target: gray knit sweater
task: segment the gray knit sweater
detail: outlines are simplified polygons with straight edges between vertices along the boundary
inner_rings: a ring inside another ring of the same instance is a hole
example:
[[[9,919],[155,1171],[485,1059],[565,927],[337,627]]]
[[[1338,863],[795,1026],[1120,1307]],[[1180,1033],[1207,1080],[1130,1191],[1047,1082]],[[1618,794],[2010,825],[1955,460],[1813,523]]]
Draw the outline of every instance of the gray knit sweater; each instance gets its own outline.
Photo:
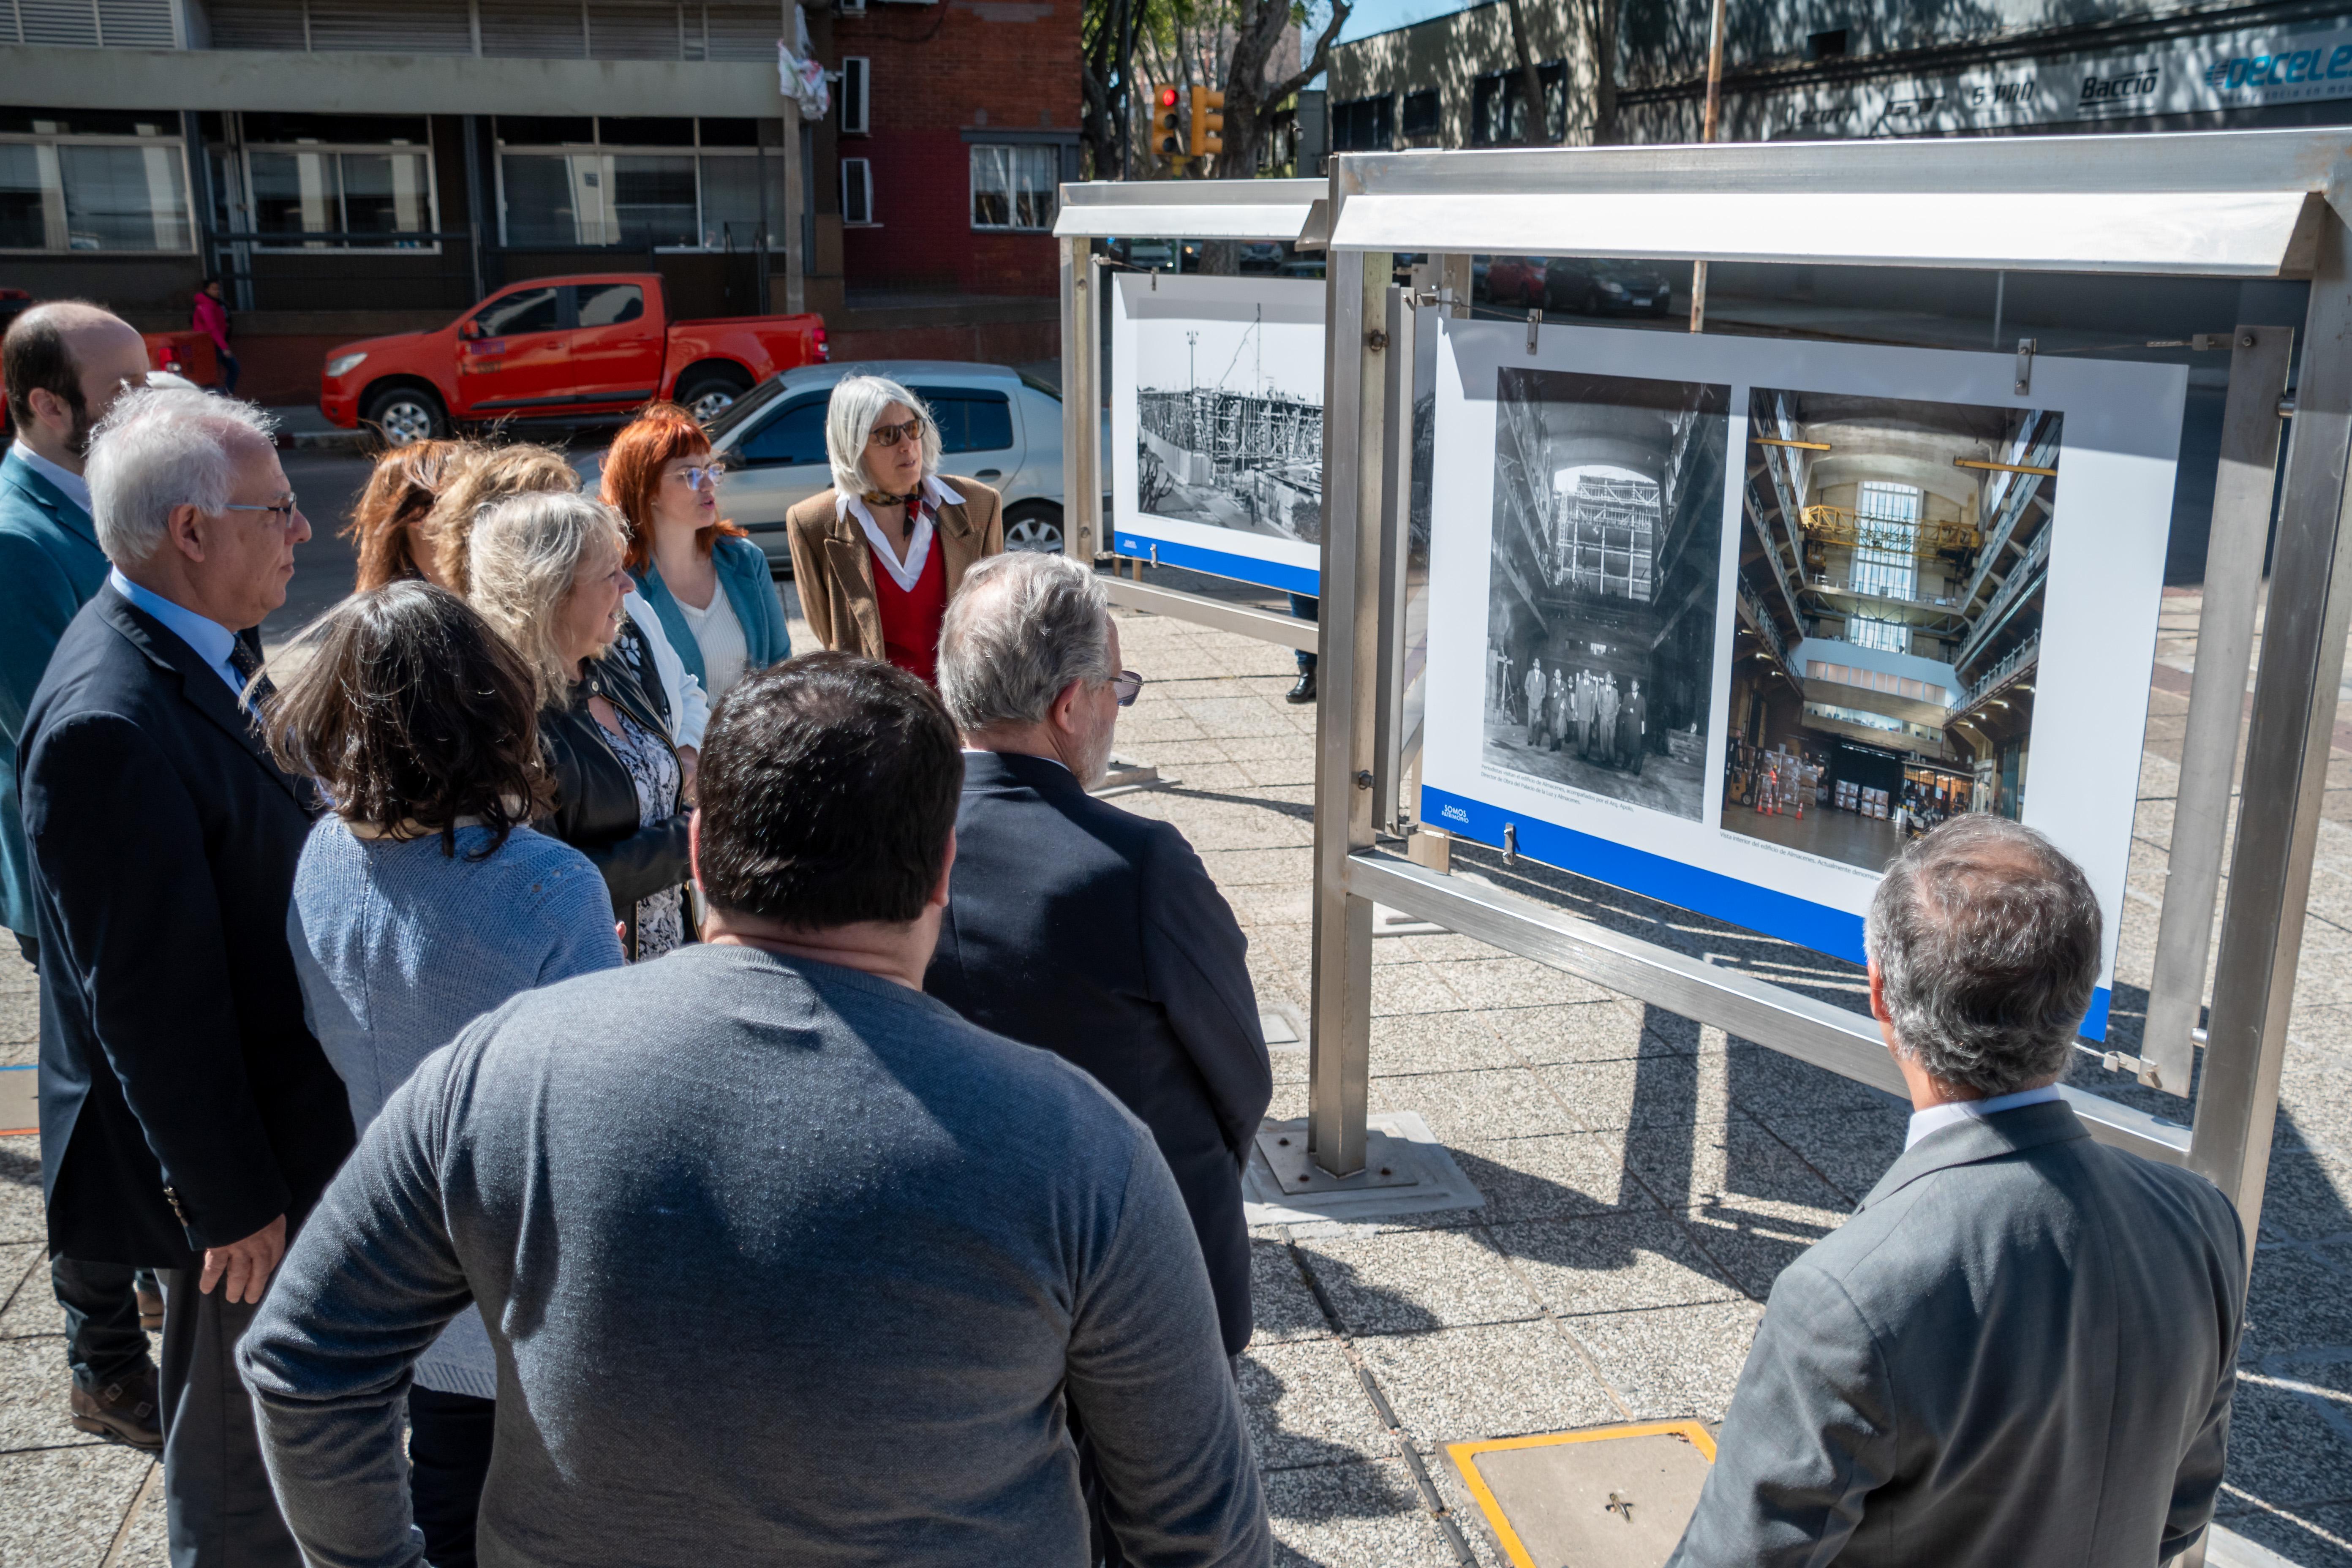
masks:
[[[609,899],[601,875],[580,850],[527,828],[518,828],[492,855],[471,858],[491,842],[489,828],[459,827],[454,858],[444,854],[439,836],[403,840],[361,837],[331,815],[314,826],[299,861],[289,917],[289,936],[310,1028],[348,1089],[353,1126],[363,1130],[427,1055],[450,1042],[467,1024],[528,989],[623,963]],[[498,1369],[478,1312],[461,1313],[418,1363],[416,1382],[441,1392],[495,1398]]]
[[[715,944],[533,992],[474,1025],[395,1092],[299,1235],[239,1352],[279,1500],[310,1562],[334,1568],[416,1564],[398,1426],[410,1365],[455,1312],[478,1300],[498,1354],[497,1451],[479,1513],[477,1548],[486,1564],[1081,1566],[1088,1531],[1064,1399],[1090,1433],[1125,1554],[1147,1566],[1265,1564],[1271,1552],[1265,1508],[1202,1262],[1180,1194],[1148,1131],[1087,1076],[1050,1055],[986,1034],[919,992],[830,965]]]

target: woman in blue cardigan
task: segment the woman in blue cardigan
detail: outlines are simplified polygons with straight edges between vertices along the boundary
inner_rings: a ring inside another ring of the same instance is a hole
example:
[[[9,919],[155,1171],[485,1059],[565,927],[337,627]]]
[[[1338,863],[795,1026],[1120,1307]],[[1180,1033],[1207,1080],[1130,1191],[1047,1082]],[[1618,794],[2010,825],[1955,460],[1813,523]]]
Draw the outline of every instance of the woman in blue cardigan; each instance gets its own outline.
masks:
[[[656,612],[671,644],[714,704],[745,675],[791,657],[784,612],[763,552],[719,513],[717,490],[721,468],[702,429],[688,411],[674,403],[652,404],[615,438],[602,468],[602,498],[625,516],[631,530],[625,563],[643,596]]]

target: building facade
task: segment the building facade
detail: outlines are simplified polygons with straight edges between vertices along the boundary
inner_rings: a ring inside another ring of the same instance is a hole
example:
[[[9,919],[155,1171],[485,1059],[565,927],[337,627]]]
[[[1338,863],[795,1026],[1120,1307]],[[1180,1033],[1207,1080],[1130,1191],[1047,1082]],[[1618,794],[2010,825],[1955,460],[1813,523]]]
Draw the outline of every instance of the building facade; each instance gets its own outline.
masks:
[[[1946,134],[2185,130],[2337,123],[2352,118],[2352,21],[2340,3],[2138,6],[2114,3],[2053,7],[2025,0],[1929,7],[1811,0],[1792,5],[1728,0],[1719,136],[1742,141]],[[1517,144],[1525,123],[1506,5],[1489,0],[1455,13],[1337,47],[1329,71],[1331,151]],[[1696,141],[1704,103],[1709,7],[1653,0],[1623,0],[1616,45],[1617,142]],[[1529,2],[1530,53],[1545,67],[1547,142],[1591,141],[1590,53],[1567,5]]]
[[[315,396],[320,353],[336,342],[443,323],[489,290],[527,278],[604,269],[658,270],[678,315],[818,310],[840,354],[1052,353],[1053,188],[1076,161],[1078,0],[954,0],[803,16],[777,0],[416,0],[390,11],[341,0],[89,0],[64,6],[0,0],[0,286],[102,300],[144,328],[185,326],[194,292],[208,274],[228,284],[247,394],[282,403]],[[803,29],[834,89],[824,121],[805,123],[780,86],[779,47]],[[884,295],[887,309],[856,310],[863,294]]]

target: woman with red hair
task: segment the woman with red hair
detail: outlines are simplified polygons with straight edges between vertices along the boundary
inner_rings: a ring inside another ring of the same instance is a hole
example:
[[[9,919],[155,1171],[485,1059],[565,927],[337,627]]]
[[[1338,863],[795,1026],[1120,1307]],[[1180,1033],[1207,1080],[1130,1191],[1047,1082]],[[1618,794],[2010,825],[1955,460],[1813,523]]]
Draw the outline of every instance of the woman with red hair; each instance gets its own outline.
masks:
[[[673,403],[656,403],[619,433],[603,463],[601,498],[623,515],[631,529],[625,563],[688,671],[697,677],[713,705],[745,675],[791,656],[785,616],[765,555],[737,526],[720,518],[717,492],[724,467],[714,458],[708,437],[688,410]]]

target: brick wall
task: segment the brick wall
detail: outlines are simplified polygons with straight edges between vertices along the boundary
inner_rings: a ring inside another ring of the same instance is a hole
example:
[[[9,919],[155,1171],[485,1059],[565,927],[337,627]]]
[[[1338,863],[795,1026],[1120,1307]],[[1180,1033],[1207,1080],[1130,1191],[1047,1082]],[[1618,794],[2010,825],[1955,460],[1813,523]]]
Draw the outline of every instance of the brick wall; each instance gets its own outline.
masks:
[[[872,160],[877,227],[844,231],[844,279],[850,289],[916,289],[988,294],[1051,294],[1056,289],[1055,245],[1049,235],[976,231],[971,226],[969,133],[1059,132],[1074,137],[1080,119],[1080,0],[940,0],[936,5],[870,5],[866,16],[831,18],[828,60],[860,55],[871,60],[870,134],[831,137],[839,157]],[[821,179],[837,189],[837,174],[820,146]]]

